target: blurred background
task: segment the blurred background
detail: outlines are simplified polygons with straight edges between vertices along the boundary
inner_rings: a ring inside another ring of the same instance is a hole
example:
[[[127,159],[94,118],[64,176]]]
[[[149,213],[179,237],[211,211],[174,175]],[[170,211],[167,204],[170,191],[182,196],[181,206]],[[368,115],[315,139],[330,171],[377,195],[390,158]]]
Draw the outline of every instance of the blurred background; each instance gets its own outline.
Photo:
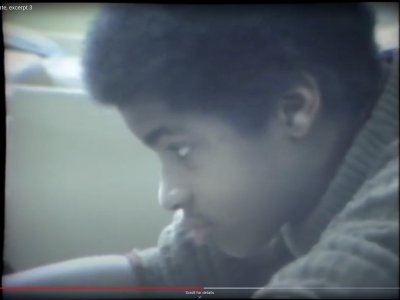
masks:
[[[171,220],[171,214],[162,210],[157,203],[157,189],[160,167],[156,156],[133,138],[115,110],[94,104],[85,92],[80,79],[80,57],[84,43],[85,32],[99,9],[99,4],[40,4],[32,3],[29,11],[3,11],[3,29],[5,41],[5,60],[7,121],[4,259],[14,271],[18,271],[49,263],[88,255],[125,253],[134,248],[144,248],[155,245],[160,231]],[[376,40],[381,49],[398,48],[398,3],[371,3],[377,12]]]

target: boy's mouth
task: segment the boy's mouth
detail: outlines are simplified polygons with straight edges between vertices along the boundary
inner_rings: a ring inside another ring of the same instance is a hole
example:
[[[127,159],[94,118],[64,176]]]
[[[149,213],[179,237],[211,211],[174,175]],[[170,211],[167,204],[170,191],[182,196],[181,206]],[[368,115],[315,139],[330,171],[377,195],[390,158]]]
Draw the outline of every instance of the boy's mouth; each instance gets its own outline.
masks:
[[[210,230],[210,224],[200,220],[187,218],[183,217],[181,221],[181,224],[185,231],[189,232],[188,233],[189,238],[193,239],[194,240],[196,244],[201,245],[205,243],[208,234]]]
[[[203,226],[205,227],[200,227],[194,228],[190,231],[189,235],[194,241],[197,245],[204,245],[206,241],[209,231],[209,226]]]

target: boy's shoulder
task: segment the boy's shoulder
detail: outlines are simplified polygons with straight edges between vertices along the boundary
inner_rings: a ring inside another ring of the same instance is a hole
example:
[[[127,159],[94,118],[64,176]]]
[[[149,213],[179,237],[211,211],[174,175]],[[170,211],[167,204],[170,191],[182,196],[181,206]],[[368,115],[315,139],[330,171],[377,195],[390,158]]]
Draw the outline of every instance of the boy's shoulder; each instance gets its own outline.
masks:
[[[344,297],[398,297],[399,234],[399,212],[398,208],[399,196],[399,158],[397,153],[390,159],[372,176],[366,181],[354,196],[323,232],[318,242],[305,254],[283,268],[275,274],[265,290],[258,291],[256,297],[274,297],[283,293],[286,296],[305,296],[325,298]],[[398,140],[392,143],[390,147],[392,152],[398,151]],[[289,286],[299,288],[294,290],[282,289]]]

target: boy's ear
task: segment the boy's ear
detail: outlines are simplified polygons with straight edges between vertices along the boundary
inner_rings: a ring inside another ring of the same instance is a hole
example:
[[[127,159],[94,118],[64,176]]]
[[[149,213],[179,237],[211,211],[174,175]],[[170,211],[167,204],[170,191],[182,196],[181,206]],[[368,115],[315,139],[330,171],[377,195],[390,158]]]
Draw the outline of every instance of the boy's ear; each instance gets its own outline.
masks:
[[[278,113],[279,120],[285,131],[291,139],[301,139],[309,133],[312,126],[313,125],[320,110],[321,99],[319,87],[314,77],[306,73],[304,73],[298,81],[286,92],[279,98]]]

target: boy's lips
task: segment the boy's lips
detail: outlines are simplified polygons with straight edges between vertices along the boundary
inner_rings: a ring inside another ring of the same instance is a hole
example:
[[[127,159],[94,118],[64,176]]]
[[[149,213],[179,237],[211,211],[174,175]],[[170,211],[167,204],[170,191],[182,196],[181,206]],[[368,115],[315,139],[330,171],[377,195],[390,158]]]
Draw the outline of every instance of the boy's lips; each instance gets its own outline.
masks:
[[[203,221],[191,219],[184,218],[181,223],[181,224],[185,229],[190,230],[197,230],[206,228],[210,227],[210,225]]]
[[[190,237],[198,244],[204,244],[207,235],[210,229],[210,224],[201,220],[195,219],[183,218],[181,224],[184,229],[188,232]]]
[[[200,228],[195,228],[191,230],[190,235],[195,242],[196,244],[201,245],[205,244],[206,238],[208,234],[209,230],[209,227],[198,227]]]

